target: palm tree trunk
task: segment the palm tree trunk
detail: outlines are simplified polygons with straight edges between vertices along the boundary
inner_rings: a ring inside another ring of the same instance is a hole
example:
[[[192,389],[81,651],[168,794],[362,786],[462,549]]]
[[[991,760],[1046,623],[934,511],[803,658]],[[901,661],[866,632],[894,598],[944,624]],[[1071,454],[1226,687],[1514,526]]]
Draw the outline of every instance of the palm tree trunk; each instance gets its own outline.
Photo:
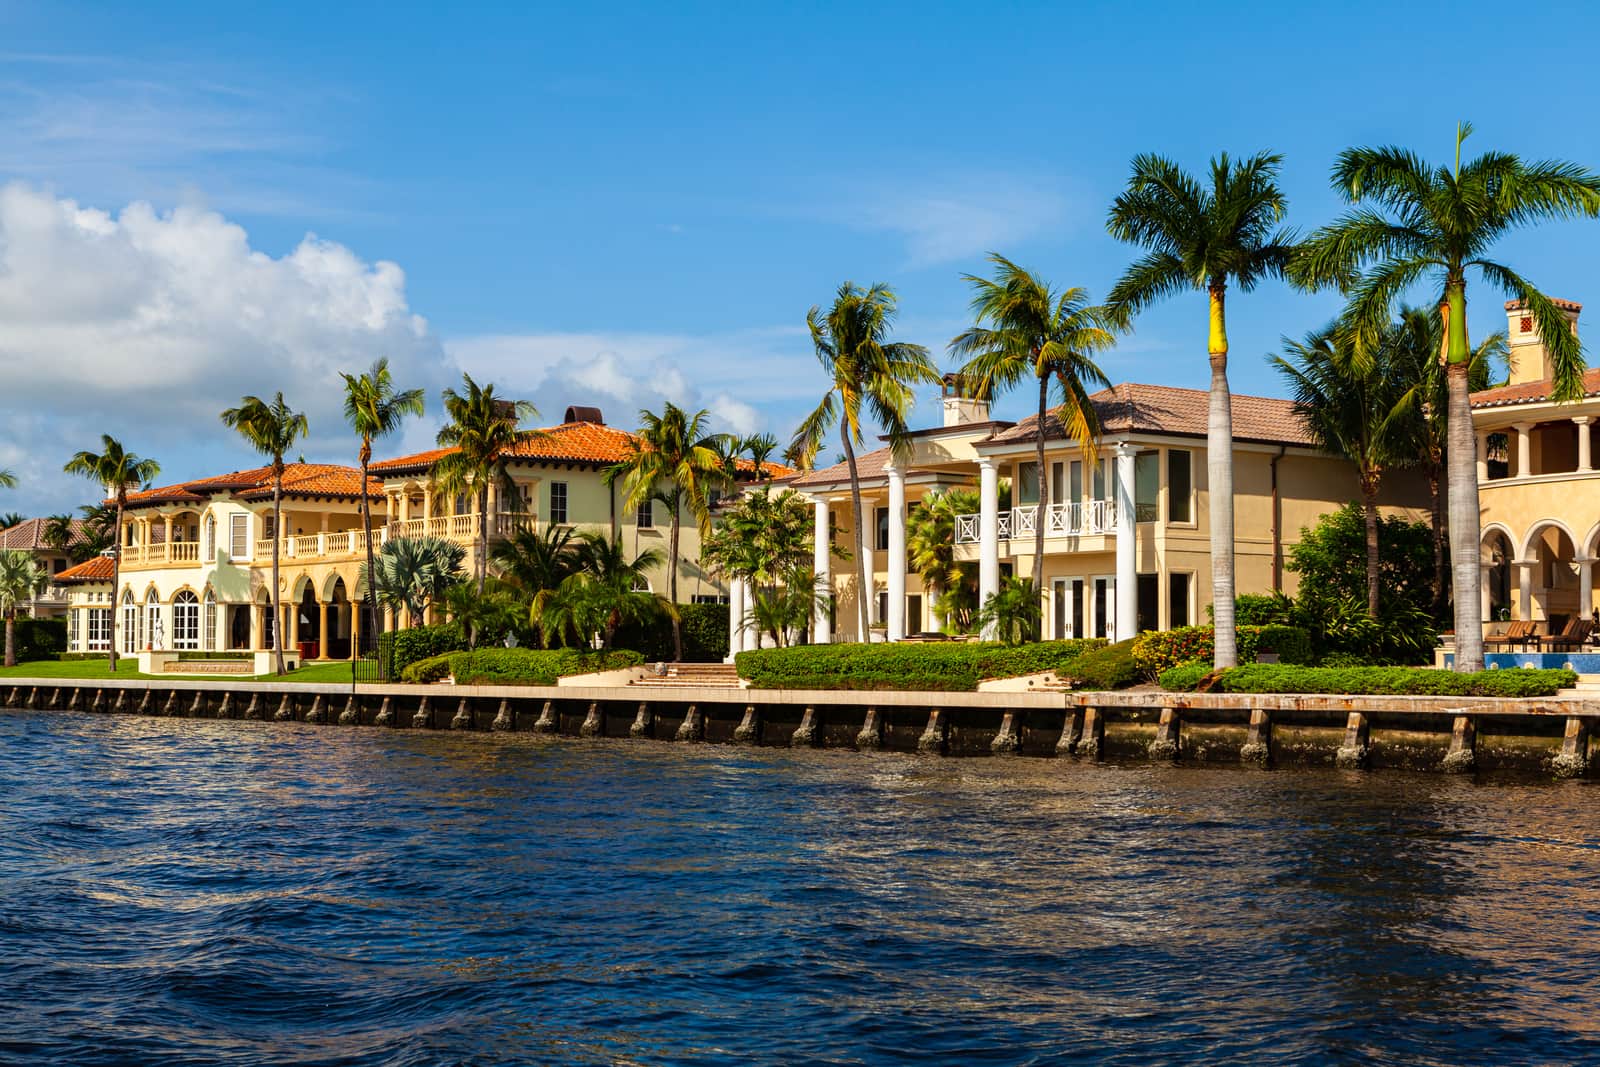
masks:
[[[1484,668],[1479,555],[1480,531],[1475,447],[1469,400],[1468,363],[1464,362],[1447,364],[1448,401],[1447,498],[1455,635],[1455,670],[1469,672]]]
[[[112,610],[110,633],[110,646],[108,650],[109,671],[115,674],[117,661],[116,638],[117,616],[120,602],[118,591],[120,587],[120,561],[123,550],[124,530],[124,503],[123,492],[119,490],[117,498],[115,549],[113,556],[113,571]]]
[[[674,643],[675,662],[683,662],[683,649],[681,621],[677,611],[678,597],[677,591],[681,517],[675,500],[670,535],[669,557],[670,572],[669,579],[669,597],[673,607],[672,623]]]
[[[15,642],[15,609],[8,609],[5,616],[4,658],[3,663],[6,668],[16,667]]]
[[[486,581],[488,550],[488,488],[486,483],[478,492],[479,528],[479,549],[476,570],[478,595],[481,599],[484,594]]]
[[[1224,287],[1219,281],[1209,287],[1210,337],[1208,348],[1211,369],[1207,442],[1207,453],[1214,631],[1214,666],[1219,668],[1237,666],[1237,647],[1235,617],[1235,576],[1231,398],[1227,377],[1228,346],[1225,324]]]
[[[365,538],[365,550],[367,565],[367,590],[371,613],[369,625],[375,632],[371,639],[375,649],[381,644],[382,628],[382,614],[378,608],[376,585],[375,556],[372,545],[372,527],[370,503],[368,488],[368,470],[370,459],[370,443],[364,439],[361,453],[362,515]],[[359,657],[362,651],[357,641],[357,647],[352,649],[353,655]],[[353,642],[355,633],[366,631],[352,627]]]
[[[287,673],[283,648],[284,641],[280,586],[280,553],[282,537],[281,510],[281,471],[275,471],[274,480],[273,515],[272,598],[274,616],[272,630],[274,642],[276,673],[281,676]]]
[[[840,419],[840,432],[850,478],[853,526],[857,542],[855,547],[857,588],[858,642],[870,643],[868,596],[872,595],[869,583],[870,578],[864,551],[866,533],[863,521],[863,511],[857,464],[848,429],[848,420]]]
[[[1041,376],[1039,380],[1038,419],[1035,438],[1037,497],[1037,504],[1034,522],[1035,526],[1033,571],[1034,596],[1039,596],[1043,586],[1045,525],[1049,501],[1047,479],[1045,473],[1045,439],[1048,402],[1048,377]]]
[[[1441,466],[1435,462],[1429,465],[1428,477],[1430,496],[1430,520],[1433,554],[1433,590],[1434,594],[1433,613],[1436,620],[1443,618],[1446,595],[1444,514],[1441,487]]]
[[[1379,617],[1379,532],[1377,499],[1378,491],[1378,475],[1374,471],[1362,476],[1362,494],[1366,547],[1367,613],[1374,621]]]

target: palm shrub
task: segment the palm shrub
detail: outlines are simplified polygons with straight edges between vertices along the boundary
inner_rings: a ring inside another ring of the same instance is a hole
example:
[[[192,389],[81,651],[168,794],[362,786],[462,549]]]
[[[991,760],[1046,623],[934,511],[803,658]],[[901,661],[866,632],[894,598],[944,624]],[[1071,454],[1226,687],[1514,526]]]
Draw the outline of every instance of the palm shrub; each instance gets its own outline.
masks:
[[[762,610],[769,622],[804,603],[826,605],[827,590],[818,588],[811,566],[813,561],[814,515],[811,506],[802,495],[787,489],[774,493],[767,486],[743,494],[737,501],[724,510],[701,544],[701,565],[714,576],[746,582],[753,592],[752,600],[766,603]],[[737,626],[766,633],[767,627],[747,617],[738,621]],[[810,618],[793,621],[792,628],[804,628]],[[851,558],[846,550],[838,549],[835,553]]]
[[[129,486],[146,485],[160,475],[160,465],[155,460],[143,458],[126,451],[121,443],[109,435],[102,434],[102,450],[97,453],[86,450],[77,452],[64,467],[65,473],[83,476],[100,485],[115,502],[115,520],[112,542],[117,548],[113,556],[112,590],[114,599],[120,587],[120,568],[125,512]],[[115,672],[117,659],[116,638],[119,611],[113,609],[108,654],[109,671]]]
[[[932,597],[935,610],[943,621],[945,632],[967,633],[972,631],[978,606],[978,578],[976,564],[955,559],[955,540],[957,516],[978,511],[980,506],[978,492],[968,489],[931,490],[909,509],[906,531],[907,553],[913,568]]]
[[[30,552],[23,550],[0,551],[0,612],[5,619],[4,667],[13,667],[17,664],[15,631],[18,613],[23,603],[31,599],[46,583],[46,575]]]
[[[618,627],[676,614],[675,606],[649,589],[647,574],[661,566],[664,556],[658,549],[646,549],[629,560],[620,540],[583,532],[579,546],[580,570],[565,580],[545,604],[537,620],[545,647],[557,644],[577,648],[587,646],[592,635],[600,635],[602,651],[610,651]]]
[[[1230,284],[1246,293],[1267,278],[1284,275],[1292,254],[1293,236],[1279,227],[1287,211],[1287,201],[1277,183],[1281,156],[1265,152],[1244,160],[1232,160],[1226,153],[1212,159],[1208,183],[1196,179],[1172,162],[1152,154],[1135,157],[1129,184],[1110,209],[1107,228],[1113,237],[1145,248],[1146,254],[1130,266],[1108,295],[1108,304],[1116,321],[1125,322],[1154,302],[1181,291],[1204,291],[1209,309],[1208,353],[1211,371],[1207,439],[1207,467],[1213,591],[1217,612],[1216,665],[1229,666],[1238,660],[1233,610],[1235,583],[1231,400],[1227,375],[1226,293]]]
[[[364,565],[357,583],[362,597],[374,595],[379,603],[405,615],[412,627],[421,626],[427,607],[444,599],[448,591],[460,580],[465,551],[460,545],[446,539],[434,537],[397,537],[386,542],[376,557],[376,569],[370,572]]]
[[[1030,579],[1012,576],[1002,578],[999,588],[980,609],[975,621],[980,632],[991,634],[1009,646],[1038,640],[1042,614],[1041,599],[1037,588]]]
[[[537,620],[548,600],[566,579],[580,569],[577,533],[572,527],[550,524],[541,532],[531,528],[520,528],[492,548],[491,558],[497,575],[516,595],[530,624],[537,636]]]
[[[1297,281],[1309,287],[1338,286],[1350,294],[1345,318],[1364,350],[1374,350],[1390,324],[1393,303],[1416,284],[1432,286],[1444,316],[1447,393],[1447,479],[1457,671],[1477,671],[1483,666],[1479,557],[1480,531],[1475,441],[1469,400],[1472,354],[1466,323],[1468,273],[1524,303],[1553,362],[1551,400],[1573,400],[1582,396],[1584,363],[1581,345],[1559,308],[1537,286],[1510,267],[1489,258],[1497,241],[1514,230],[1546,220],[1600,215],[1600,175],[1566,161],[1525,161],[1510,153],[1488,152],[1463,164],[1460,150],[1472,127],[1466,122],[1457,127],[1454,164],[1431,166],[1413,152],[1394,146],[1350,148],[1341,153],[1332,170],[1332,187],[1352,205],[1350,212],[1312,235],[1293,264]]]

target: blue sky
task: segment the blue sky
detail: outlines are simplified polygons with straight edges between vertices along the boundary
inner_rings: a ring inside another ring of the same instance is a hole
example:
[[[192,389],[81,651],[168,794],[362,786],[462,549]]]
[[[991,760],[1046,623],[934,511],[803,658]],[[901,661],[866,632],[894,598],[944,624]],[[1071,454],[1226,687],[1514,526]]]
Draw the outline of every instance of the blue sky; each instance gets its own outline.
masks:
[[[307,458],[346,460],[334,373],[384,353],[433,393],[464,369],[535,401],[550,418],[575,401],[598,403],[617,424],[664,398],[711,408],[728,426],[787,434],[824,387],[801,329],[805,311],[846,279],[890,282],[902,296],[901,336],[937,350],[966,322],[965,273],[997,248],[1052,280],[1104,294],[1131,255],[1104,233],[1104,215],[1136,152],[1156,150],[1197,169],[1215,152],[1282,151],[1292,224],[1310,229],[1338,210],[1326,176],[1335,153],[1349,144],[1398,142],[1443,161],[1458,117],[1478,126],[1470,145],[1600,164],[1591,63],[1597,18],[1583,7],[1444,5],[671,4],[655,5],[226,4],[0,3],[0,254],[33,282],[0,294],[0,462],[25,477],[0,510],[51,511],[89,495],[57,474],[67,454],[105,428],[182,478],[248,462],[213,417],[242,392],[282,388],[314,417]],[[1268,285],[1229,304],[1235,390],[1278,393],[1263,355],[1332,315],[1336,301]],[[1204,302],[1193,295],[1155,309],[1103,366],[1113,379],[1204,386]],[[1553,225],[1507,239],[1500,253],[1557,296],[1594,301],[1600,222]],[[1503,327],[1498,293],[1474,291],[1473,333]],[[424,444],[433,426],[419,423],[396,448]],[[1459,63],[1439,34],[1458,25]]]

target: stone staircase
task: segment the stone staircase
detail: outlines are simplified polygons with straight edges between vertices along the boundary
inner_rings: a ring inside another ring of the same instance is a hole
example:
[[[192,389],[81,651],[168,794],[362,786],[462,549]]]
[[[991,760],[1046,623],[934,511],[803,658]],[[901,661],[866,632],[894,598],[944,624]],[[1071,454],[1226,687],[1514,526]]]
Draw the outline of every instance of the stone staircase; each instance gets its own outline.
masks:
[[[739,680],[735,666],[731,664],[693,663],[674,663],[667,665],[667,672],[665,676],[650,674],[629,684],[636,686],[690,688],[712,688],[739,689]]]
[[[1600,697],[1600,674],[1579,674],[1576,686],[1570,691],[1588,697]]]

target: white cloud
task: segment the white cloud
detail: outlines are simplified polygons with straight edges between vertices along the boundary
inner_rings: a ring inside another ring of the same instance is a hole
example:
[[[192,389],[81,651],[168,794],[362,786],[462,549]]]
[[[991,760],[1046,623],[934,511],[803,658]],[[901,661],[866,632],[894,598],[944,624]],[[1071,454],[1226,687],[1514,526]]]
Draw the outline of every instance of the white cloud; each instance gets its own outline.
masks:
[[[119,436],[133,451],[157,457],[175,478],[226,468],[244,459],[217,415],[244,394],[283,391],[291,404],[309,414],[313,435],[303,448],[308,456],[337,457],[351,451],[340,408],[340,370],[362,369],[379,356],[389,356],[399,383],[427,387],[430,397],[453,376],[438,339],[407,303],[404,272],[392,262],[367,263],[343,245],[309,235],[291,252],[276,258],[253,249],[246,231],[213,212],[185,206],[163,214],[139,201],[113,215],[15,183],[0,188],[0,409],[0,445],[26,448],[31,495],[81,499],[87,487],[68,490],[57,470],[71,451],[94,444],[101,430]]]

